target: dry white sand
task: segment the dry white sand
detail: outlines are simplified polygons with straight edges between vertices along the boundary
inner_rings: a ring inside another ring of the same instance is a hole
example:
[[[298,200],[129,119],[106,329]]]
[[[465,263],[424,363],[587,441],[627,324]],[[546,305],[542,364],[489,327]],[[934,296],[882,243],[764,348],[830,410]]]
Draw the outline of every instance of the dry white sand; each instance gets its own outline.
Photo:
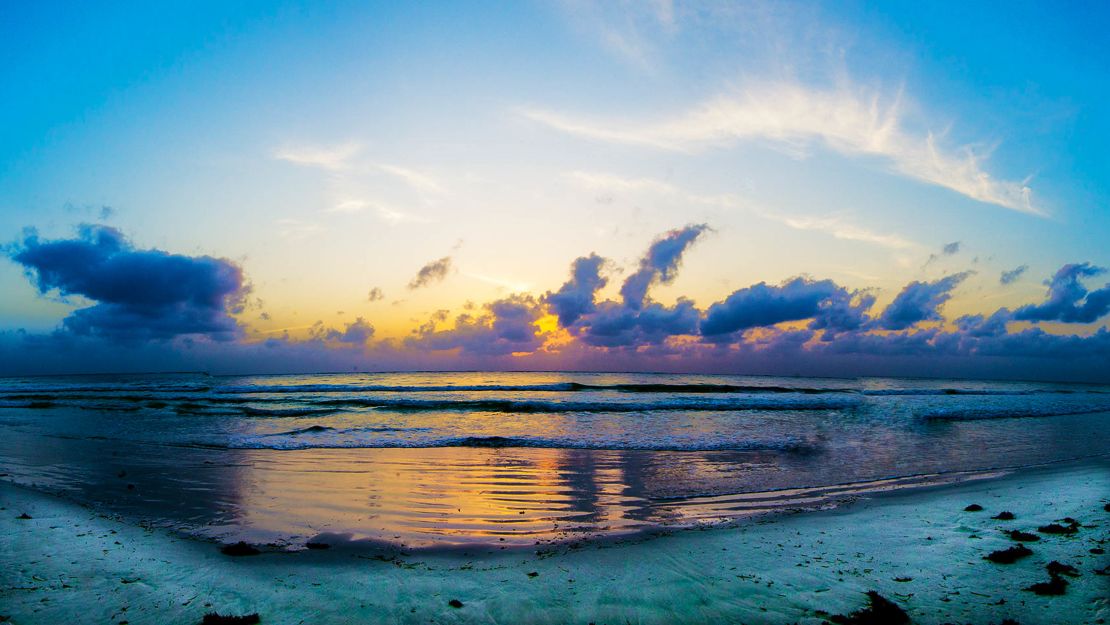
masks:
[[[199,623],[207,611],[228,614],[260,613],[263,623],[609,623],[823,623],[825,614],[848,613],[865,605],[864,592],[874,589],[906,610],[915,623],[998,623],[1007,617],[1023,624],[1101,623],[1110,616],[1110,578],[1093,572],[1110,564],[1110,557],[1089,552],[1110,546],[1110,464],[1102,460],[1016,473],[999,479],[879,496],[831,511],[779,516],[734,527],[677,533],[638,541],[560,549],[552,553],[501,551],[473,555],[413,553],[388,562],[359,552],[332,550],[232,558],[219,553],[218,546],[102,517],[81,506],[5,483],[0,487],[0,614],[15,623]],[[983,560],[983,555],[1013,544],[1001,529],[1029,530],[1063,517],[1076,518],[1084,524],[1073,536],[1044,536],[1029,545],[1035,554],[1009,566]],[[1050,578],[1043,567],[1054,559],[1077,567],[1064,596],[1042,597],[1021,589]],[[1000,521],[989,518],[1003,509],[1016,513],[1016,521]],[[963,512],[971,502],[984,506],[983,512]]]

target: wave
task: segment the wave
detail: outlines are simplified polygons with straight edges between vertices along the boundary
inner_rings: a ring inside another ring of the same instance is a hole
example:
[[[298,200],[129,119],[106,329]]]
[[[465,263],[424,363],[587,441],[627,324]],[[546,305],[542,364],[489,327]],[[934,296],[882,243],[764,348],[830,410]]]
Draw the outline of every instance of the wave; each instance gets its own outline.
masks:
[[[434,400],[375,398],[345,398],[319,401],[322,405],[376,408],[404,412],[450,411],[522,413],[553,413],[576,412],[601,413],[632,412],[682,411],[811,410],[840,410],[859,406],[859,401],[845,398],[814,400],[759,399],[755,398],[705,399],[684,399],[680,398],[651,402],[569,401],[511,400],[458,400],[440,399]]]
[[[1069,408],[1053,408],[1049,407],[1041,409],[1031,408],[964,408],[943,410],[939,409],[923,413],[919,416],[927,421],[969,421],[999,419],[1038,418],[1104,413],[1110,412],[1110,405],[1105,406],[1089,406]]]
[[[241,413],[247,416],[268,417],[289,417],[320,416],[334,414],[341,411],[336,407],[327,408],[312,408],[308,407],[300,408],[258,408],[250,406],[244,406],[238,409]]]
[[[241,437],[228,443],[228,449],[262,449],[285,450],[312,449],[439,448],[461,447],[472,448],[527,448],[650,451],[775,451],[799,454],[812,454],[820,451],[820,446],[812,442],[794,438],[763,440],[713,440],[691,441],[661,440],[644,441],[632,440],[592,440],[559,438],[496,436],[474,436],[418,438],[386,438],[373,435],[385,432],[398,431],[409,432],[413,429],[373,428],[336,429],[323,426],[312,427],[279,434]],[[321,436],[303,436],[307,434]]]
[[[214,393],[239,394],[339,393],[391,392],[396,393],[447,392],[603,392],[607,391],[625,393],[678,393],[701,394],[726,393],[799,393],[803,394],[852,393],[854,389],[842,388],[830,388],[694,383],[642,383],[590,384],[574,382],[526,385],[344,385],[322,384],[298,385],[252,385],[223,387],[212,389]]]
[[[1102,392],[1097,390],[1077,391],[1066,389],[968,389],[947,388],[932,389],[912,388],[908,389],[865,389],[858,391],[861,395],[872,396],[942,396],[946,395],[961,396],[1020,396],[1054,394],[1074,394],[1079,393],[1102,394]]]

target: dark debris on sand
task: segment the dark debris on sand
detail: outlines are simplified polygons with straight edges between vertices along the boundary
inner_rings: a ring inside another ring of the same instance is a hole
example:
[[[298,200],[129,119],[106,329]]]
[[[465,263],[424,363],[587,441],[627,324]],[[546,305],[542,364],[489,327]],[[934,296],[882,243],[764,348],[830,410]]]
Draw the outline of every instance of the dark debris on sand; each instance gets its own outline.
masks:
[[[1003,511],[998,514],[990,518],[998,520],[1012,520],[1016,518],[1012,512],[1008,511]]]
[[[242,541],[233,544],[225,545],[219,550],[225,555],[236,557],[243,556],[250,556],[257,555],[261,553],[258,549]]]
[[[1022,558],[1032,555],[1033,551],[1021,544],[1002,550],[998,550],[992,552],[983,558],[993,562],[1003,564],[1011,564]]]
[[[457,599],[452,599],[447,603],[450,607],[458,609],[463,607],[465,605]]]
[[[983,507],[978,504],[971,504],[965,507],[964,511],[969,512],[975,512],[982,511]]]
[[[1079,523],[1072,519],[1070,521],[1067,525],[1062,525],[1058,523],[1052,523],[1039,527],[1037,531],[1045,534],[1066,535],[1075,534],[1079,528]],[[1065,522],[1070,520],[1065,518]]]
[[[17,517],[16,518],[20,520],[30,520],[34,517],[32,517],[24,512]]]
[[[1004,531],[1012,540],[1023,542],[1032,542],[1039,541],[1040,537],[1034,534],[1025,532],[1018,530]]]
[[[869,600],[869,606],[848,615],[834,615],[828,620],[839,625],[902,625],[910,622],[909,616],[897,605],[883,597],[875,591],[868,591],[867,596]]]
[[[239,616],[226,616],[215,613],[208,613],[203,618],[202,625],[254,625],[261,622],[260,616],[256,613]]]
[[[1076,567],[1053,560],[1045,567],[1048,573],[1053,576],[1064,575],[1075,577],[1079,576],[1079,572]]]
[[[1049,582],[1041,582],[1031,585],[1023,590],[1029,591],[1041,596],[1057,596],[1065,594],[1068,582],[1060,577],[1053,574]]]

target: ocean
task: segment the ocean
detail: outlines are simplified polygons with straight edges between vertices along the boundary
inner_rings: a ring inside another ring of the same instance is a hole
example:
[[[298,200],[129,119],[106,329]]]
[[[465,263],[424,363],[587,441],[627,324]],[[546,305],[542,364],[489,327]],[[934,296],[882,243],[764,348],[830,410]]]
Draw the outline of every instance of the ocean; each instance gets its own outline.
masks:
[[[9,481],[68,497],[101,511],[215,540],[263,542],[294,551],[314,540],[410,549],[483,545],[509,548],[727,523],[769,512],[829,507],[871,492],[964,480],[1009,469],[1110,454],[1110,387],[1043,383],[873,378],[829,379],[713,375],[469,372],[247,376],[166,375],[0,378],[0,470]]]

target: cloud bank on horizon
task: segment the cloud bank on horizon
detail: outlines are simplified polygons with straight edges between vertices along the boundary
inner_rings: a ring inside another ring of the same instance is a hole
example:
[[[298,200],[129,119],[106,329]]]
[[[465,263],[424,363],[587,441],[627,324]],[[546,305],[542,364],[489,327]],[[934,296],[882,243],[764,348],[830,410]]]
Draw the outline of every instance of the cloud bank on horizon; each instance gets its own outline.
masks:
[[[1089,263],[1067,264],[1048,280],[1044,301],[949,319],[943,313],[944,305],[972,272],[953,273],[932,281],[911,281],[880,311],[872,292],[849,289],[830,280],[797,276],[775,286],[762,282],[738,289],[702,310],[685,296],[668,305],[653,300],[652,289],[675,281],[685,258],[712,229],[706,224],[693,224],[663,233],[653,241],[620,286],[618,299],[599,300],[599,292],[613,277],[614,263],[594,252],[573,260],[567,282],[539,297],[515,294],[479,305],[470,304],[451,320],[447,310],[439,311],[404,339],[376,338],[374,325],[362,316],[337,329],[316,321],[305,338],[251,338],[245,313],[250,286],[234,261],[137,248],[116,228],[84,224],[71,239],[43,240],[32,229],[6,250],[41,294],[81,300],[52,334],[0,333],[3,373],[33,373],[75,354],[104,356],[68,366],[65,370],[99,371],[141,366],[156,354],[172,362],[194,362],[212,370],[341,370],[351,367],[368,370],[471,367],[576,369],[581,368],[766,373],[788,366],[794,371],[870,375],[890,364],[900,373],[966,375],[970,373],[1105,381],[1110,365],[1110,330],[1090,327],[1110,315],[1110,283],[1094,289],[1084,283],[1107,272]],[[442,258],[424,267],[417,278],[446,275],[448,258]]]

